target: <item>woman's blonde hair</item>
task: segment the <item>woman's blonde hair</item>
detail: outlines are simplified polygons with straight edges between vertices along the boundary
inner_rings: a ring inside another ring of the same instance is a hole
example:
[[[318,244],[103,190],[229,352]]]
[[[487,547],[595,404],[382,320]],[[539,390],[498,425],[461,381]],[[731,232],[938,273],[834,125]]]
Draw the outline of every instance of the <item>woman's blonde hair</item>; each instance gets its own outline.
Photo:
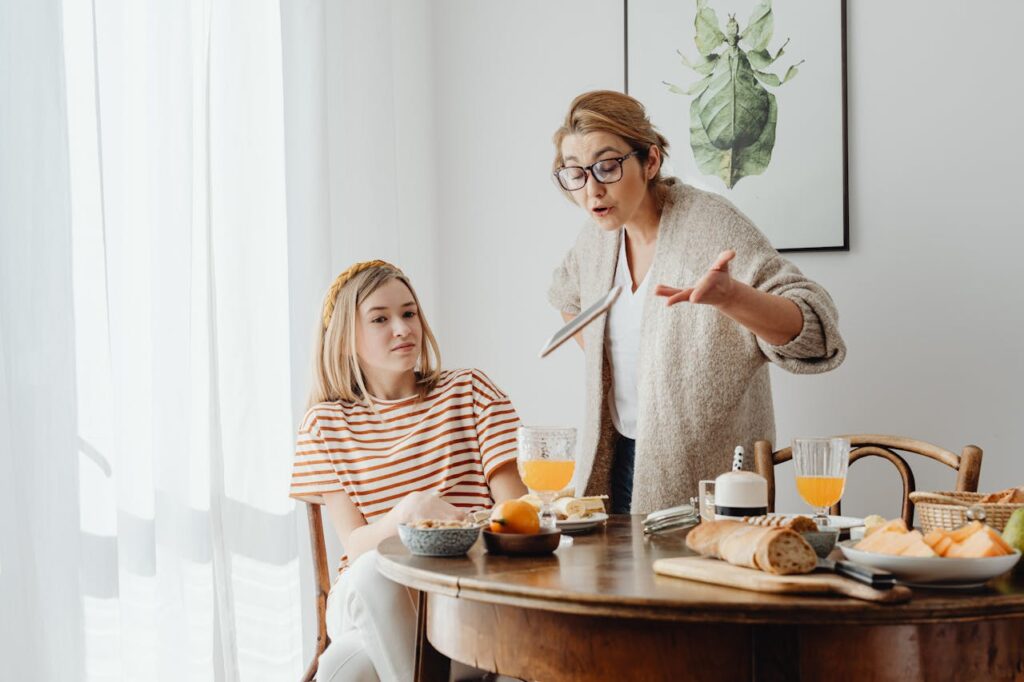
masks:
[[[584,93],[576,97],[571,103],[562,126],[554,133],[555,156],[552,167],[553,173],[564,165],[561,148],[562,141],[569,135],[596,132],[606,132],[622,137],[636,154],[642,165],[648,161],[651,146],[657,147],[660,153],[662,166],[668,156],[669,142],[652,124],[642,104],[637,100],[618,91],[599,90]],[[660,187],[663,180],[660,165],[657,172],[648,182],[648,189]],[[571,200],[571,193],[559,187],[565,196]]]
[[[406,275],[396,267],[383,261],[375,260],[355,264],[339,275],[333,282],[324,299],[314,359],[314,376],[307,407],[324,402],[343,401],[366,401],[373,410],[375,405],[369,396],[356,351],[356,330],[358,306],[383,285],[392,280],[399,280],[410,290],[417,307],[422,330],[416,386],[421,400],[435,387],[440,375],[441,360],[438,343],[424,315],[414,288]]]

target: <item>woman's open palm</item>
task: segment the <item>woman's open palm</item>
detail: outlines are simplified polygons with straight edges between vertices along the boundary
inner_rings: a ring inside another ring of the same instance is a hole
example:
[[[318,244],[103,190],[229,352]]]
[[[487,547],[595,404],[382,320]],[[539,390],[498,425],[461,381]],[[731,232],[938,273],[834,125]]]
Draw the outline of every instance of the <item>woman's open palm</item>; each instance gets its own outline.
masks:
[[[691,286],[680,289],[661,284],[657,286],[655,294],[667,298],[666,304],[670,306],[683,301],[717,306],[728,302],[732,296],[735,283],[728,271],[728,264],[737,254],[731,249],[722,252],[714,263],[701,279]]]

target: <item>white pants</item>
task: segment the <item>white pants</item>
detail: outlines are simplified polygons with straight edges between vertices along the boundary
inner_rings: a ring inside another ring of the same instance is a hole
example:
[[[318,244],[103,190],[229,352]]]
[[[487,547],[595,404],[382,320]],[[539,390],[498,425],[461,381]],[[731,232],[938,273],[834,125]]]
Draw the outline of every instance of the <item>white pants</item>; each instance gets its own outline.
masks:
[[[327,599],[326,622],[331,642],[320,657],[316,678],[318,682],[405,682],[413,680],[415,655],[416,601],[413,591],[385,578],[376,570],[377,552],[371,551],[359,557],[335,582]],[[452,660],[451,680],[479,679],[481,671]],[[511,678],[498,677],[499,681]]]
[[[377,551],[369,551],[357,558],[341,575],[332,587],[327,600],[326,623],[331,642],[320,658],[317,676],[318,682],[409,682],[413,679],[415,650],[416,604],[412,591],[384,577],[376,569]]]

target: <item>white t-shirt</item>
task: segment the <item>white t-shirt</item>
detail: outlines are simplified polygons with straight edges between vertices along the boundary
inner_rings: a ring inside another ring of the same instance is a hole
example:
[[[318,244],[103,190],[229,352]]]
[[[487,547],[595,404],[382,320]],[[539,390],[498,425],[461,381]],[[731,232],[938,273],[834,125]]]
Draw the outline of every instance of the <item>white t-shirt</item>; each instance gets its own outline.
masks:
[[[638,396],[637,379],[640,333],[644,303],[650,277],[645,276],[636,291],[632,292],[632,279],[626,255],[626,236],[624,229],[620,237],[620,247],[613,285],[622,286],[622,292],[610,310],[606,327],[606,347],[612,370],[613,378],[609,399],[610,414],[616,430],[622,435],[632,439],[636,438]]]

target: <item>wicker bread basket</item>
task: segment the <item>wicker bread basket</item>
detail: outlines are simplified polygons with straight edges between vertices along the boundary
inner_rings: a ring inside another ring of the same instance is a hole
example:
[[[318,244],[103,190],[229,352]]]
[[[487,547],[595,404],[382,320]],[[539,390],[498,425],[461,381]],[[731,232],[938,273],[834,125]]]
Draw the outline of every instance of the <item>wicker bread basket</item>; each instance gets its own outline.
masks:
[[[934,529],[953,530],[968,522],[966,514],[969,507],[977,505],[984,510],[986,524],[1001,532],[1004,528],[1013,512],[1024,507],[1024,503],[980,503],[979,500],[984,497],[985,493],[959,492],[942,492],[912,492],[910,498],[914,501],[919,525],[926,533]]]

